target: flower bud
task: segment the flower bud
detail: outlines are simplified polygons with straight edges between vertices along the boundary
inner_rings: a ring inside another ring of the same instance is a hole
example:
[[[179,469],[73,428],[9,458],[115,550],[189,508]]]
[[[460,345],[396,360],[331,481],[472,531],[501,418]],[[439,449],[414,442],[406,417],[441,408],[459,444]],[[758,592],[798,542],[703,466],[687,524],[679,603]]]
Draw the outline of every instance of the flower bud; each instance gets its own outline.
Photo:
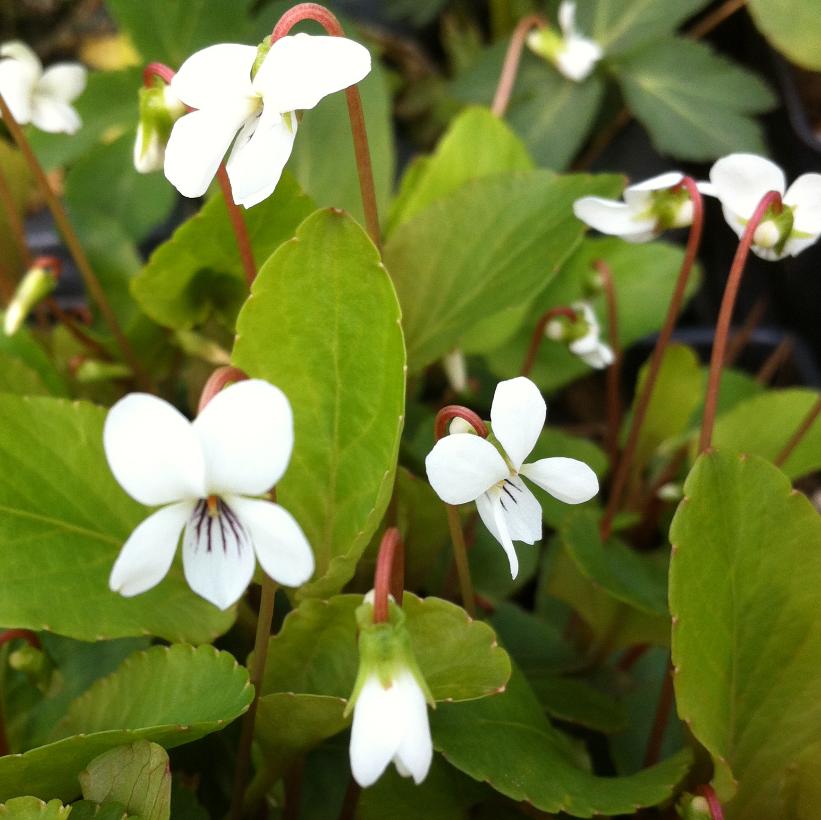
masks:
[[[16,333],[36,306],[55,290],[59,273],[57,264],[44,260],[37,259],[26,273],[18,285],[12,298],[6,309],[4,320],[4,331],[7,336],[11,336]]]
[[[129,379],[133,377],[133,372],[129,366],[120,362],[111,362],[86,358],[82,358],[74,364],[73,376],[80,383],[88,384],[123,379]]]
[[[9,666],[16,671],[31,675],[38,675],[44,670],[46,663],[46,657],[43,652],[39,649],[27,643],[10,653],[8,660]]]
[[[456,348],[443,357],[442,364],[445,373],[452,389],[457,393],[465,393],[468,384],[467,373],[467,366],[464,354],[459,348]]]
[[[140,88],[139,93],[139,119],[133,157],[136,170],[142,174],[163,169],[165,149],[173,125],[187,110],[168,85],[157,79],[156,84],[149,88]]]
[[[448,430],[449,434],[477,434],[476,429],[466,420],[460,417],[455,417],[450,422]]]
[[[174,340],[187,355],[193,356],[214,365],[230,365],[230,354],[214,341],[193,331],[185,330],[179,330],[174,333]]]
[[[659,499],[665,501],[677,502],[681,500],[683,496],[683,488],[681,484],[677,482],[667,482],[658,489],[656,494]]]
[[[683,820],[712,820],[712,814],[707,800],[702,796],[696,796],[688,794],[684,794],[676,807],[677,812]]]

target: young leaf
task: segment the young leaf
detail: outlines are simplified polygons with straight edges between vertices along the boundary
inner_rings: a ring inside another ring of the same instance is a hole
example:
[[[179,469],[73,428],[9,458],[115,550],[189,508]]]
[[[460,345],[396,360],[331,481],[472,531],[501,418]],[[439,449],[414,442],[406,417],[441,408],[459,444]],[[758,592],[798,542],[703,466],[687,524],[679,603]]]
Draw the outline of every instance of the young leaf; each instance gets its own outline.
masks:
[[[234,614],[220,611],[190,591],[179,566],[173,566],[166,579],[152,591],[130,599],[109,590],[108,577],[120,548],[135,527],[150,512],[126,495],[111,474],[103,451],[102,432],[106,410],[81,402],[0,395],[0,457],[5,466],[0,476],[0,621],[5,626],[49,631],[83,640],[151,634],[171,640],[209,641],[229,628]],[[55,589],[60,591],[60,606],[55,606]]]
[[[392,488],[404,411],[405,353],[395,292],[376,250],[360,226],[341,212],[321,209],[300,225],[295,239],[282,246],[261,268],[250,297],[238,319],[233,361],[250,375],[271,381],[292,398],[296,440],[290,465],[277,490],[282,503],[298,519],[313,549],[317,565],[315,582],[300,590],[302,595],[327,595],[336,592],[353,576],[355,565],[382,517]]]
[[[768,2],[768,0],[749,0],[749,10],[757,27],[777,50],[785,55],[790,61],[804,68],[817,71],[821,69],[821,54],[817,45],[821,39],[821,20],[815,0],[789,0],[789,2]]]

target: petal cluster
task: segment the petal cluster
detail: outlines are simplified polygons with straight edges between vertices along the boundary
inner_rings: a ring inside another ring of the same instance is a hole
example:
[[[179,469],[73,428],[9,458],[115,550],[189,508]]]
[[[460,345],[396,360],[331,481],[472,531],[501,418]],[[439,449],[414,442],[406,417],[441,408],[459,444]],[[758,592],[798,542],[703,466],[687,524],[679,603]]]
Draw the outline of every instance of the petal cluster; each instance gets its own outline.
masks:
[[[601,328],[595,313],[590,305],[586,302],[578,302],[573,304],[573,308],[581,314],[582,319],[587,327],[587,332],[582,336],[571,341],[568,346],[570,352],[582,359],[586,364],[595,369],[603,369],[609,367],[614,362],[614,355],[610,346],[601,340]]]
[[[255,47],[235,44],[221,44],[207,47],[188,58],[172,80],[171,89],[183,103],[194,110],[175,123],[167,145],[164,168],[167,177],[184,196],[197,197],[204,194],[229,148],[230,152],[226,165],[235,202],[249,208],[273,193],[291,152],[297,129],[296,111],[314,108],[323,97],[357,83],[369,73],[371,65],[369,52],[361,45],[343,37],[315,36],[302,33],[281,38],[271,46],[255,73],[259,50]]]
[[[71,104],[84,90],[87,76],[86,69],[77,63],[58,63],[44,70],[41,62],[33,50],[20,41],[11,41],[0,46],[0,93],[7,104],[13,117],[21,124],[31,123],[41,130],[50,133],[76,133],[82,125],[79,115]]]
[[[512,578],[518,574],[518,560],[513,543],[518,540],[532,545],[542,537],[541,505],[521,477],[526,478],[564,503],[577,504],[589,500],[598,492],[598,480],[592,469],[581,461],[562,457],[543,458],[531,463],[524,462],[536,445],[546,419],[546,404],[535,384],[523,376],[497,384],[491,408],[491,422],[493,434],[502,449],[498,449],[491,442],[471,433],[451,434],[440,439],[426,458],[426,469],[430,484],[442,500],[453,505],[475,501],[481,520],[507,553]]]
[[[251,580],[257,560],[270,577],[287,586],[298,586],[309,579],[314,569],[313,554],[300,526],[284,508],[260,497],[284,475],[293,447],[293,418],[288,400],[279,389],[261,380],[249,380],[233,384],[215,396],[192,423],[164,400],[145,394],[130,394],[113,405],[104,428],[104,449],[112,472],[125,491],[143,505],[164,505],[140,524],[124,544],[111,572],[110,587],[128,597],[155,587],[169,571],[183,529],[183,565],[186,579],[194,591],[223,610],[237,601]]]
[[[576,82],[580,82],[587,78],[604,55],[602,48],[593,40],[584,36],[577,28],[575,19],[576,11],[576,3],[571,0],[563,0],[559,7],[558,18],[564,41],[563,48],[559,49],[556,60],[558,68],[564,76]]]

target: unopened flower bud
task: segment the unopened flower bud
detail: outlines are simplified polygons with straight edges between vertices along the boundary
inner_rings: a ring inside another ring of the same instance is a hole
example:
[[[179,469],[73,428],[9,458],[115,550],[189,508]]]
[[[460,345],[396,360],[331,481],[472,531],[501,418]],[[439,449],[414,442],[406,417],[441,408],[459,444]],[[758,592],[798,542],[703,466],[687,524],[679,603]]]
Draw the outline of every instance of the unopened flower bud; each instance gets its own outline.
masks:
[[[77,362],[73,372],[74,377],[78,382],[88,384],[114,380],[129,379],[133,377],[133,373],[130,367],[123,363],[106,361],[84,358]]]
[[[230,354],[223,348],[215,342],[193,331],[185,330],[179,330],[174,333],[174,339],[181,349],[187,354],[198,358],[215,365],[230,365]]]
[[[133,157],[136,170],[142,174],[163,169],[165,149],[173,125],[186,111],[185,107],[169,86],[158,79],[156,84],[149,88],[140,88],[139,93],[139,103],[140,113]]]
[[[767,220],[758,225],[754,233],[753,243],[762,248],[774,248],[778,243],[780,239],[780,233],[777,226],[773,220]]]
[[[46,664],[46,657],[41,650],[28,644],[24,644],[9,655],[8,662],[10,667],[16,671],[31,675],[37,675],[42,672]]]
[[[566,329],[567,321],[557,317],[549,321],[545,326],[545,337],[553,341],[561,341],[565,340],[566,334]]]
[[[681,798],[676,808],[679,815],[683,820],[712,820],[712,814],[707,800],[702,796],[695,796],[688,794],[684,794]]]
[[[442,358],[442,366],[452,389],[457,393],[465,393],[468,384],[467,373],[467,365],[464,354],[458,347],[453,350]]]
[[[667,482],[658,489],[656,494],[659,499],[665,501],[677,502],[681,500],[683,496],[683,488],[681,484],[677,482]]]
[[[4,320],[4,331],[7,336],[11,336],[16,333],[36,306],[44,299],[52,293],[56,287],[59,274],[59,267],[55,260],[42,260],[38,259],[26,273],[20,282],[6,310]]]
[[[466,420],[460,417],[455,417],[450,422],[448,430],[449,434],[477,434],[476,429]]]

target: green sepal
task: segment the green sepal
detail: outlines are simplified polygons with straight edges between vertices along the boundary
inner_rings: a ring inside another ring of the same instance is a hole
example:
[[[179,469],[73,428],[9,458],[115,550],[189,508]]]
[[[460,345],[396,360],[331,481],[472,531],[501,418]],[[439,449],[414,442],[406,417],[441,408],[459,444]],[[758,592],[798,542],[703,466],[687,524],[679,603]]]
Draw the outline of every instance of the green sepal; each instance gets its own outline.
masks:
[[[145,154],[154,137],[162,146],[167,143],[174,124],[186,111],[185,106],[180,102],[175,104],[169,100],[166,92],[167,86],[160,78],[155,78],[154,84],[149,87],[141,87],[138,92],[139,98],[139,123],[142,128],[142,154]]]
[[[526,41],[527,45],[533,53],[549,62],[553,65],[556,65],[559,55],[565,47],[565,39],[550,27],[544,26],[536,29],[529,34]]]
[[[656,218],[658,231],[662,232],[670,229],[688,226],[692,222],[692,218],[682,219],[683,209],[691,205],[691,200],[689,190],[682,186],[674,186],[674,187],[653,192],[650,213]]]

